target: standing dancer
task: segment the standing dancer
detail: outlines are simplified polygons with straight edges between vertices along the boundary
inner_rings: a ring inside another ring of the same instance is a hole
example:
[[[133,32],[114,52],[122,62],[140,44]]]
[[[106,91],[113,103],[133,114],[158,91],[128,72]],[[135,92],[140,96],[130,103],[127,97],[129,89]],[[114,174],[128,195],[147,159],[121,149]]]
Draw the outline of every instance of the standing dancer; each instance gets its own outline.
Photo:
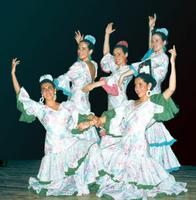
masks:
[[[168,57],[165,52],[167,41],[168,33],[167,29],[163,28],[159,29],[154,29],[155,24],[156,20],[156,15],[153,16],[155,17],[149,16],[149,51],[145,55],[142,60],[142,62],[134,63],[132,65],[136,70],[140,71],[144,70],[144,72],[151,73],[154,79],[156,80],[157,84],[150,94],[150,95],[157,94],[161,93],[161,85],[166,76],[168,69],[168,64],[169,62]],[[152,120],[152,124],[147,128],[146,133],[146,138],[150,146],[149,150],[151,155],[169,172],[171,172],[179,169],[180,165],[176,157],[171,148],[171,145],[176,141],[170,134],[162,122],[158,122],[154,123]],[[119,84],[120,85],[122,84],[122,80],[129,75],[132,75],[132,67],[131,70],[126,72],[120,77]],[[146,71],[144,66],[143,68],[143,63],[144,63],[150,66]]]
[[[126,92],[127,86],[132,78],[132,76],[126,77],[128,78],[123,79],[121,87],[121,89],[118,88],[118,81],[121,75],[126,72],[129,68],[128,63],[127,65],[128,49],[128,43],[125,41],[119,41],[115,46],[113,51],[113,55],[110,54],[110,41],[109,43],[111,33],[112,33],[116,30],[114,29],[113,28],[113,23],[109,23],[106,28],[105,31],[105,36],[103,52],[104,56],[101,61],[101,67],[104,72],[108,73],[113,72],[107,77],[103,77],[98,81],[90,84],[86,86],[83,90],[86,92],[88,92],[93,89],[101,86],[108,94],[108,109],[112,109],[118,107],[127,101],[127,97]],[[131,72],[134,73],[134,71]]]
[[[94,46],[96,40],[93,36],[89,35],[86,35],[83,40],[78,39],[78,51],[77,49],[78,57],[78,61],[73,64],[66,73],[60,76],[54,80],[55,85],[57,89],[62,90],[64,94],[69,96],[69,100],[74,104],[80,114],[88,114],[90,113],[90,109],[89,94],[82,91],[83,87],[92,82],[93,82],[97,75],[97,64],[95,61],[91,60],[91,56],[93,52]],[[78,136],[81,138],[83,138],[94,141],[99,141],[99,138],[97,134],[96,129],[93,127]],[[75,122],[77,122],[77,115],[76,118]],[[77,32],[76,34],[76,41],[77,39]]]

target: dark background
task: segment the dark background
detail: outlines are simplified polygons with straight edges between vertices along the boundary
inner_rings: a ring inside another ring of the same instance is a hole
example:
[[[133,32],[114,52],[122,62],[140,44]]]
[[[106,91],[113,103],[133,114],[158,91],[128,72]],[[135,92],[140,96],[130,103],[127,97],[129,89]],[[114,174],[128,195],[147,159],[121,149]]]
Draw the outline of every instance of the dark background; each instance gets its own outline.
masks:
[[[49,73],[56,77],[66,72],[71,65],[77,58],[77,46],[74,40],[74,32],[79,29],[84,34],[92,34],[97,38],[93,59],[99,63],[102,56],[102,49],[106,24],[113,21],[116,32],[111,35],[111,50],[117,41],[125,39],[129,42],[129,63],[139,61],[147,50],[148,46],[148,15],[158,14],[156,27],[166,27],[169,31],[169,42],[167,48],[171,48],[174,43],[178,52],[177,61],[177,89],[174,95],[174,99],[180,107],[180,112],[177,117],[166,124],[172,136],[176,138],[178,142],[173,145],[173,149],[182,165],[196,165],[195,146],[196,146],[195,137],[196,132],[195,128],[196,120],[195,114],[196,110],[195,57],[195,18],[194,7],[191,1],[181,1],[177,0],[169,1],[146,1],[142,0],[136,1],[126,0],[122,1],[108,0],[104,1],[96,0],[75,1],[59,0],[21,0],[15,1],[8,0],[0,2],[0,109],[1,113],[0,124],[0,159],[41,159],[44,152],[44,144],[45,132],[41,124],[37,121],[31,124],[26,124],[18,121],[19,113],[16,109],[15,93],[12,87],[11,78],[11,61],[13,57],[19,58],[21,62],[17,69],[17,76],[19,81],[27,90],[33,99],[36,100],[40,99],[39,77],[45,73]],[[107,107],[107,94],[100,88],[92,92],[90,96],[93,111],[99,116]],[[135,94],[132,91],[132,84],[130,84],[127,91],[129,98],[135,98]],[[58,93],[59,102],[67,98],[60,92]],[[163,89],[167,86],[168,80],[168,76],[163,85]],[[106,75],[99,70],[98,77]]]

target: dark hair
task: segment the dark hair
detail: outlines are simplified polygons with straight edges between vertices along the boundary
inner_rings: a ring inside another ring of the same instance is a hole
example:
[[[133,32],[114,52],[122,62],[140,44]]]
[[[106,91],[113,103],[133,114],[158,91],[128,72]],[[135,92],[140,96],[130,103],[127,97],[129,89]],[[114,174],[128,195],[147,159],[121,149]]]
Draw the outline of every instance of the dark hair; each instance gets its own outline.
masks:
[[[155,35],[156,34],[160,36],[162,40],[167,42],[168,36],[163,33],[164,32],[156,31],[156,29],[152,31],[152,35]]]
[[[151,83],[152,85],[152,86],[150,90],[154,90],[153,89],[156,85],[157,83],[155,79],[149,74],[145,73],[140,73],[134,78],[136,79],[137,78],[141,78],[144,82],[148,84]]]
[[[114,49],[119,48],[121,48],[123,50],[124,54],[128,53],[128,42],[123,40],[121,41],[120,41],[115,45]]]
[[[94,50],[94,45],[90,40],[84,39],[80,41],[80,43],[83,42],[87,43],[88,47],[90,50]]]
[[[119,48],[121,48],[125,55],[128,51],[128,48],[122,45],[115,45],[114,49]]]
[[[53,84],[52,85],[55,89],[55,85],[54,82],[48,79],[45,79],[40,82],[40,86],[41,88],[42,84],[47,83]]]

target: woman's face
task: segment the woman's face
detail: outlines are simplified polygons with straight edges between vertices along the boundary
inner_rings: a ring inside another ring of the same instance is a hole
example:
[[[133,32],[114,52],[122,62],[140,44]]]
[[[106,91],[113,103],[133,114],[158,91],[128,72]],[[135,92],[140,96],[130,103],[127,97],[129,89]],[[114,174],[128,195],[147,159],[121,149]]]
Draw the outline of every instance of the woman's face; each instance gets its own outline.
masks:
[[[88,44],[85,42],[80,42],[78,46],[78,51],[77,49],[78,57],[81,59],[79,60],[85,61],[89,60],[89,56],[93,53],[91,52],[93,51],[88,48]]]
[[[146,96],[147,91],[149,87],[149,83],[148,85],[142,78],[139,77],[135,79],[135,91],[139,98],[142,98]]]
[[[153,47],[154,52],[158,52],[162,51],[164,46],[165,46],[166,42],[162,40],[161,36],[157,35],[159,34],[154,34],[152,37],[151,43],[152,49]]]
[[[46,83],[48,82],[44,83],[41,85],[41,92],[43,96],[46,101],[54,100],[54,95],[55,97],[56,90],[52,84],[50,83]]]
[[[117,66],[121,66],[126,65],[128,54],[123,52],[124,51],[120,48],[115,48],[113,52],[113,56],[114,56],[115,63]]]

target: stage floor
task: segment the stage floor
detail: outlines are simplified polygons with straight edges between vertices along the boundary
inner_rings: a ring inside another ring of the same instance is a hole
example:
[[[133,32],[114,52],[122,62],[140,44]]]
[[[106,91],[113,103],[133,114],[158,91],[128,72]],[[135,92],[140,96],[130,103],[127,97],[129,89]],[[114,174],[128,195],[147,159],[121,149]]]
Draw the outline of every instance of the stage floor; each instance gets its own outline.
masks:
[[[70,200],[100,200],[100,198],[96,197],[95,194],[92,194],[80,197],[75,196],[73,197],[50,197],[40,196],[28,191],[27,187],[29,176],[36,176],[39,168],[40,162],[39,160],[13,160],[8,162],[7,167],[0,167],[0,200],[55,200],[59,200],[63,199]],[[155,198],[153,199],[170,200],[196,200],[196,167],[190,166],[183,166],[180,171],[173,173],[176,178],[176,180],[180,181],[187,182],[189,191],[187,193],[176,196],[171,196],[160,198]],[[149,198],[150,200],[154,198]]]

